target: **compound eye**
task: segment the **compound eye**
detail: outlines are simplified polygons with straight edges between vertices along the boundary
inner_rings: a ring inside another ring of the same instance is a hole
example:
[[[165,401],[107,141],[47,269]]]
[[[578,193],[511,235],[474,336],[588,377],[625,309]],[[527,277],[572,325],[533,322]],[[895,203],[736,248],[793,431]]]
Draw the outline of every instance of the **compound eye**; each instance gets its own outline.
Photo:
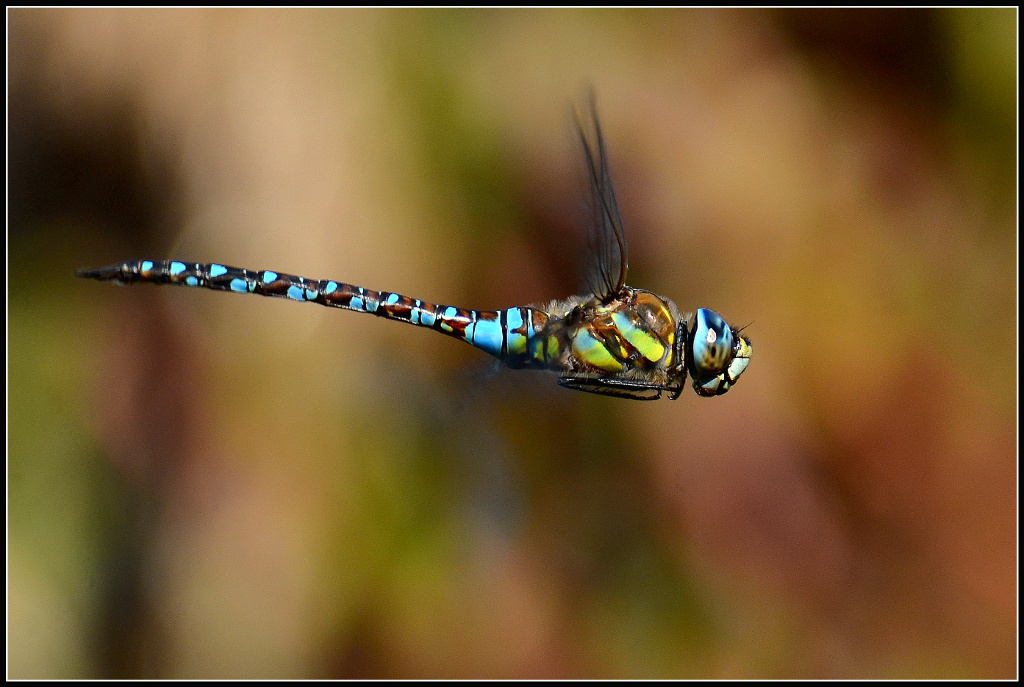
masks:
[[[731,328],[718,314],[710,310],[701,308],[697,310],[694,320],[694,328],[690,337],[693,366],[692,372],[695,382],[702,385],[720,374],[732,360],[734,345],[734,338]]]
[[[698,395],[706,397],[711,397],[723,394],[732,386],[724,380],[724,375],[719,375],[701,383],[694,381],[692,386],[694,390]]]

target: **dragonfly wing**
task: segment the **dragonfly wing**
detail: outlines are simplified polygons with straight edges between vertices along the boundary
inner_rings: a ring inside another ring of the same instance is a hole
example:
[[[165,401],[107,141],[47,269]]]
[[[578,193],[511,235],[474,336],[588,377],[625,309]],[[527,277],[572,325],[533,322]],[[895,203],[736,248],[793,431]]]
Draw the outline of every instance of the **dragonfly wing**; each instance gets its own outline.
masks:
[[[585,276],[588,291],[603,300],[610,299],[621,292],[625,284],[627,269],[627,250],[625,236],[612,182],[606,147],[596,109],[596,97],[592,89],[589,93],[587,108],[581,116],[579,107],[576,111],[577,132],[584,151],[588,181],[591,195],[591,219],[588,233],[590,260]]]

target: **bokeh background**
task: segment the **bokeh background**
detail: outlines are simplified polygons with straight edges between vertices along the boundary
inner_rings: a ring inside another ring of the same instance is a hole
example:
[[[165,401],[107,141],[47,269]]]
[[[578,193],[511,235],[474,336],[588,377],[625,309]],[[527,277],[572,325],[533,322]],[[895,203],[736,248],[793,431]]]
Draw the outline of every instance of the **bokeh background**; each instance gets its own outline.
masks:
[[[421,677],[1006,678],[1016,676],[1017,10],[799,11],[52,10],[8,9],[8,677]],[[580,177],[569,112],[589,83],[595,87],[630,245],[630,283],[669,296],[684,310],[710,306],[749,330],[756,355],[740,383],[725,397],[644,404],[569,392],[544,373],[493,371],[479,351],[424,330],[327,308],[199,290],[108,286],[74,279],[72,271],[132,258],[181,258],[330,278],[465,307],[493,309],[563,297],[574,290],[582,247]]]

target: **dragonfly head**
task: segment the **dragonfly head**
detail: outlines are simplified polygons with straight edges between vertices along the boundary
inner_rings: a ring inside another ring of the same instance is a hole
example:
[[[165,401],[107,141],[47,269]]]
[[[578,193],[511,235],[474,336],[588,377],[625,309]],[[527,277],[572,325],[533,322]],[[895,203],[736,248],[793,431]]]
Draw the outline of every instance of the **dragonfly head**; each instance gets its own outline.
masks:
[[[752,351],[752,345],[749,339],[736,332],[714,311],[701,308],[694,315],[691,328],[687,331],[686,364],[693,381],[691,386],[698,395],[707,397],[725,394],[738,379],[748,364]]]

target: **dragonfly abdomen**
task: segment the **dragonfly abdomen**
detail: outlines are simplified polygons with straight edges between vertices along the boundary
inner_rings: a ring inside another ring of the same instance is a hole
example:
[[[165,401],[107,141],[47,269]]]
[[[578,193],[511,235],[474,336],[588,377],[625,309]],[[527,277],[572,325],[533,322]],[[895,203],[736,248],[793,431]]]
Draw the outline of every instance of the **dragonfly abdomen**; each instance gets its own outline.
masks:
[[[367,313],[432,329],[464,341],[517,367],[546,367],[545,349],[531,345],[531,341],[547,322],[547,314],[537,309],[521,306],[498,311],[480,311],[430,303],[392,292],[378,291],[333,280],[316,280],[269,270],[251,270],[212,263],[196,263],[180,261],[129,260],[99,269],[77,271],[76,276],[123,284],[146,283],[169,284],[284,298]]]

